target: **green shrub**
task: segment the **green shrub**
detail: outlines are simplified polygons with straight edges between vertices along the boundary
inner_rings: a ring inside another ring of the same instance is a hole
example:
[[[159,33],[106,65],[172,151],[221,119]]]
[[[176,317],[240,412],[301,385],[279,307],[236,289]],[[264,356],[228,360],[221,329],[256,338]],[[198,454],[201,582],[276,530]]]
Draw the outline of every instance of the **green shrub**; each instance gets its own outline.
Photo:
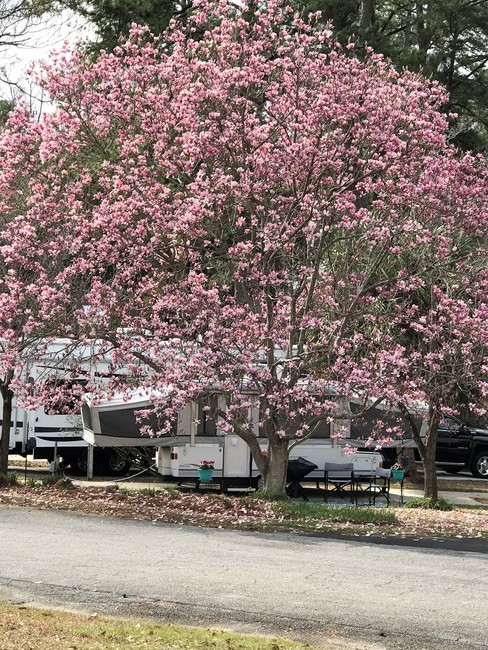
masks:
[[[0,473],[0,486],[6,487],[18,485],[18,473],[13,471],[14,472]]]
[[[405,503],[403,507],[407,508],[430,509],[444,511],[449,511],[453,510],[453,505],[449,502],[443,498],[423,497],[419,497]]]
[[[156,489],[151,487],[147,487],[140,490],[139,491],[140,494],[150,497],[155,497],[157,493]]]
[[[180,496],[181,493],[180,490],[174,487],[165,487],[162,491],[166,494],[167,494],[175,498],[179,496]]]

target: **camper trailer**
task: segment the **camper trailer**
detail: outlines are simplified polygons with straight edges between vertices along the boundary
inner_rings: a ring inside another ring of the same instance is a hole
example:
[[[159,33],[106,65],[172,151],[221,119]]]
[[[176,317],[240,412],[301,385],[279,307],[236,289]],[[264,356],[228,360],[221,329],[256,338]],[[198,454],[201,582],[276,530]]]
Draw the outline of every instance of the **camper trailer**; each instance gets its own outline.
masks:
[[[141,421],[137,414],[151,407],[152,401],[151,396],[141,388],[129,394],[118,395],[106,400],[94,400],[87,396],[82,407],[83,437],[93,448],[114,446],[122,450],[136,450],[142,447],[152,447],[156,449],[156,469],[162,479],[179,483],[197,481],[199,476],[199,466],[204,459],[213,461],[214,469],[213,477],[221,486],[223,490],[236,490],[257,487],[260,477],[248,446],[240,437],[222,431],[214,421],[194,404],[190,404],[180,411],[172,433],[162,436],[141,435]],[[363,451],[350,456],[330,438],[331,431],[328,424],[315,432],[315,436],[296,446],[290,453],[290,459],[301,457],[315,464],[319,468],[307,475],[307,480],[315,481],[323,478],[324,462],[353,462],[357,470],[376,470],[382,462],[382,454]],[[267,449],[267,438],[258,438],[263,455]],[[343,422],[331,424],[343,427]]]
[[[46,413],[43,406],[29,412],[14,402],[13,416],[11,421],[9,449],[11,454],[26,456],[31,454],[34,460],[46,460],[51,462],[56,458],[75,475],[87,474],[87,454],[88,444],[83,438],[82,420],[79,412],[71,415]],[[113,476],[126,474],[130,468],[130,462],[122,457],[114,447],[108,448],[98,448],[95,452],[94,465],[96,473]]]

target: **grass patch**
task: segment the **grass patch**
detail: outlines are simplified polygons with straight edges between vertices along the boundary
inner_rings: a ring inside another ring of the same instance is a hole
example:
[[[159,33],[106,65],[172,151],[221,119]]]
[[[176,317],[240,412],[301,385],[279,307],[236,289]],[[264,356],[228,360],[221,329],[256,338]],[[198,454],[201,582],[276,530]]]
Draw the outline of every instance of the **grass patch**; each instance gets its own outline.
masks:
[[[157,490],[155,488],[149,487],[145,487],[147,488],[144,488],[139,491],[142,495],[155,498],[157,494]]]
[[[181,494],[181,490],[175,487],[166,487],[160,491],[171,496],[175,498],[180,496]]]
[[[253,493],[247,498],[270,501],[284,501],[285,497],[281,494],[277,492],[264,490],[257,490]]]
[[[446,511],[451,511],[455,508],[450,502],[442,498],[422,497],[417,498],[413,499],[404,504],[403,508],[407,508],[416,509],[414,508]]]
[[[0,603],[0,634],[2,650],[34,649],[39,650],[65,649],[88,650],[202,650],[206,649],[219,650],[304,650],[312,646],[280,638],[264,638],[172,625],[161,625],[131,620],[97,617],[21,607]]]
[[[331,522],[384,525],[385,524],[394,524],[398,522],[397,518],[394,512],[386,508],[360,507],[352,506],[336,507],[307,502],[287,502],[276,504],[276,508],[283,513],[290,519],[302,519],[323,520]]]

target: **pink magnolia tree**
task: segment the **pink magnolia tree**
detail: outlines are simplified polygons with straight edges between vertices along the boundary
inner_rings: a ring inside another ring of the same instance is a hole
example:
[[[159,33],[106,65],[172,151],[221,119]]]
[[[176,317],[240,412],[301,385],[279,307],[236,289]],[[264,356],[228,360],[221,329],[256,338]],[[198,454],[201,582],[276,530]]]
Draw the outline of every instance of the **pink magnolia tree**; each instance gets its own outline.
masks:
[[[423,464],[425,496],[436,499],[438,495],[436,467],[437,430],[443,416],[467,411],[485,417],[488,392],[487,371],[488,330],[486,317],[488,304],[486,290],[487,286],[486,253],[470,238],[463,237],[455,247],[457,255],[453,256],[450,264],[440,266],[435,261],[430,283],[400,291],[401,295],[392,296],[387,288],[382,289],[383,298],[389,303],[393,297],[397,317],[391,319],[389,332],[385,332],[385,346],[393,352],[389,359],[384,355],[383,377],[388,377],[393,390],[390,394],[390,403],[402,414],[409,425]],[[482,456],[476,449],[469,461],[471,469],[476,476],[484,476],[480,470]],[[424,419],[423,427],[418,423]]]
[[[22,374],[25,381],[25,364],[36,352],[41,352],[42,343],[41,339],[46,336],[46,329],[50,327],[49,321],[38,317],[38,287],[32,281],[32,273],[21,264],[11,264],[7,258],[0,256],[0,390],[1,399],[0,473],[5,474],[8,468],[9,443],[15,393],[15,387]],[[16,163],[25,157],[26,152],[24,134],[12,131],[9,136],[9,152],[12,147],[19,149],[19,158],[9,170],[5,170],[4,183],[0,200],[0,246],[6,243],[5,235],[8,227],[16,218],[27,210],[26,200],[29,193],[26,168]]]
[[[400,74],[371,51],[362,61],[355,57],[353,43],[343,51],[329,30],[302,19],[289,8],[272,1],[251,16],[224,2],[200,2],[186,25],[174,21],[162,42],[135,26],[129,41],[92,63],[79,51],[64,51],[45,67],[41,82],[57,106],[37,127],[19,110],[11,119],[2,142],[1,189],[20,166],[30,177],[26,210],[9,226],[2,252],[7,264],[30,270],[30,288],[37,287],[39,318],[64,323],[58,332],[75,340],[102,339],[113,349],[113,367],[125,367],[127,384],[135,381],[168,396],[155,401],[169,421],[189,399],[213,410],[224,429],[231,430],[247,441],[268,490],[284,494],[288,453],[326,419],[351,416],[346,404],[353,395],[368,405],[382,401],[397,405],[430,398],[431,385],[409,365],[418,350],[412,332],[420,333],[414,299],[424,290],[448,296],[443,269],[458,269],[463,286],[466,278],[475,279],[480,305],[487,291],[470,271],[481,259],[486,226],[486,174],[481,160],[458,159],[446,139],[446,120],[439,110],[444,99],[441,89],[411,73]],[[481,327],[477,304],[466,302],[473,318],[462,317],[464,334]],[[472,252],[462,266],[456,240],[464,236]],[[268,456],[262,456],[257,432],[268,436]],[[444,314],[454,325],[458,316],[439,299]],[[449,399],[447,392],[435,400],[437,410]],[[438,344],[449,345],[448,326]],[[442,317],[432,302],[433,315]]]

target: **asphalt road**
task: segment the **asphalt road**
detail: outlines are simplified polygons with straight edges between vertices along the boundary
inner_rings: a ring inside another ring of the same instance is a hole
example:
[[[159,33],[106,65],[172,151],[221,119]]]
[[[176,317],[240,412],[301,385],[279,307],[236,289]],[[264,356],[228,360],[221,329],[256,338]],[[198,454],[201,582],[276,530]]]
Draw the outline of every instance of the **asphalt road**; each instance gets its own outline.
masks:
[[[154,618],[266,634],[278,634],[322,644],[329,648],[436,650],[487,649],[488,641],[487,597],[488,591],[488,556],[482,543],[469,551],[444,549],[441,543],[433,547],[392,545],[300,535],[243,533],[104,518],[67,513],[0,507],[0,599],[81,611]]]

